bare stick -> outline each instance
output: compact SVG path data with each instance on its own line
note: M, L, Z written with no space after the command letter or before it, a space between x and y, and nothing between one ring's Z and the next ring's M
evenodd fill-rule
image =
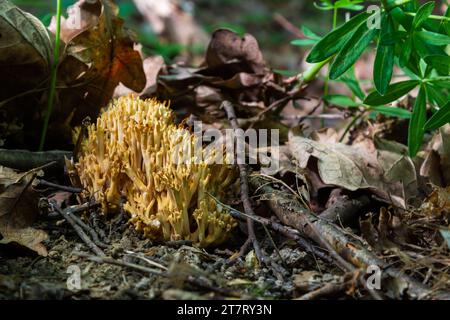
M404 283L408 289L404 292L411 298L424 298L434 294L431 289L410 277L400 270L389 265L373 253L365 248L363 244L348 236L344 231L334 224L329 221L316 216L294 199L286 197L285 193L268 186L266 182L260 178L256 177L250 181L256 188L260 188L265 194L272 195L268 200L269 205L278 217L283 223L295 228L302 234L320 244L326 243L330 246L344 259L356 267L364 269L371 265L378 266L383 272L383 274L396 279Z
M77 216L72 212L70 210L65 210L65 213L69 216L86 232L90 235L94 243L99 247L104 248L108 248L108 245L100 241L99 237L96 231L89 226L85 223L83 222L81 218Z
M313 300L325 297L327 297L335 295L347 289L347 283L329 283L317 289L307 293L298 298L294 299L295 300Z
M65 164L64 159L65 157L70 158L72 155L72 153L67 151L53 151L37 152L33 152L26 150L16 150L0 149L0 165L16 169L23 170L27 170L42 166L49 163L54 161L57 162L57 167L63 169Z
M102 257L105 256L104 252L93 242L83 230L81 226L78 225L71 215L64 211L57 205L55 201L51 201L50 204L53 208L55 210L71 225L78 235L85 243L88 247L90 249L97 255Z
M253 209L249 196L249 190L248 177L247 166L244 164L238 164L240 175L240 188L241 200L243 204L245 213L251 216L256 216ZM232 127L235 131L236 138L240 141L244 141L244 138L238 124L233 105L228 101L224 101L222 104L227 114L228 119ZM260 246L255 234L254 227L254 222L251 218L247 218L248 234L249 238L252 242L255 253L258 259L261 263L265 263L261 250Z
M39 184L40 185L47 187L48 187L71 193L81 193L83 190L80 188L65 186L57 184L47 181L43 179L38 178Z

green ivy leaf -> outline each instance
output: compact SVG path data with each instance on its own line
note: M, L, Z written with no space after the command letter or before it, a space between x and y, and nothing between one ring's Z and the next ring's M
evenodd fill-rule
M416 99L414 106L412 115L409 126L408 141L409 153L411 157L414 157L420 149L422 143L425 130L424 129L425 124L426 120L426 105L427 97L426 88L423 84L420 88L419 93Z
M307 63L318 63L324 61L335 54L341 50L357 28L369 18L371 14L364 12L357 15L340 27L336 29L328 34L314 46L312 50L306 59Z
M395 49L394 45L385 45L380 41L377 50L373 71L373 75L375 87L380 94L384 95L386 92L392 77L394 64L395 53ZM380 33L380 38L382 39L388 34L392 33L392 22L389 15L383 16L382 27Z
M369 29L366 23L362 23L358 28L352 36L337 55L330 68L330 79L336 79L343 74L354 64L377 34L379 30L372 28Z
M450 122L450 101L448 101L445 105L436 112L426 123L424 127L425 130L434 130L439 128Z

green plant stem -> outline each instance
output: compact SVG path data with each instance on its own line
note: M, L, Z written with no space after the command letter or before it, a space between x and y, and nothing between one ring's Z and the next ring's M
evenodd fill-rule
M330 79L329 74L329 69L328 67L327 76L324 83L324 95L327 96L329 92L329 83ZM338 8L336 6L333 11L333 18L332 31L336 29L337 25ZM327 107L327 102L324 102L323 108L323 112L326 113ZM325 121L323 118L321 121L321 127L324 127L325 125Z
M450 17L443 16L431 15L427 17L429 18L428 19L436 20L441 21L445 21L450 22ZM410 12L405 12L405 15L408 15L414 17L416 16L416 13Z
M48 100L47 108L44 121L40 142L39 147L39 151L42 151L44 147L47 134L50 117L52 113L53 109L54 102L56 90L57 75L59 60L61 40L60 38L61 22L62 8L62 4L61 0L57 0L56 29L55 40L55 44L53 52L53 62L51 76L50 90Z
M330 62L333 57L331 57L321 62L312 64L311 65L307 70L305 70L301 76L301 77L305 84L306 83L313 81L319 72L326 64Z
M346 128L344 132L339 140L339 142L343 142L343 141L348 133L351 129L356 123L359 119L363 117L366 112L367 111L364 111L359 114L360 115L355 116Z

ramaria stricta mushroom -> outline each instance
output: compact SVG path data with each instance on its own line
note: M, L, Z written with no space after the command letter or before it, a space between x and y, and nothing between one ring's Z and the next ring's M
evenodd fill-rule
M154 99L142 100L132 95L115 99L98 119L96 123L88 127L88 135L82 145L78 162L75 167L82 184L89 194L95 198L102 206L103 212L108 213L117 211L120 205L121 199L125 199L124 209L131 215L130 222L148 238L165 241L172 240L189 240L201 247L219 244L225 240L236 223L226 210L216 200L226 198L228 190L235 189L237 177L235 170L229 166L211 161L218 151L201 147L201 140L182 127L174 124L174 114L168 106ZM200 154L191 150L200 143Z

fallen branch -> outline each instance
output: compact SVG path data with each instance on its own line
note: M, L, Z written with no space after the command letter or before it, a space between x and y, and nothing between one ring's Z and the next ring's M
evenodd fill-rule
M208 193L212 198L222 206L227 207L230 211L230 215L234 218L240 220L245 220L249 218L265 226L270 228L275 231L278 232L286 237L295 241L299 244L302 249L309 253L318 257L329 264L333 261L328 254L319 248L312 245L307 239L303 238L297 230L260 216L249 216L221 202L215 197ZM250 243L249 239L247 239L246 243L241 247L241 251L245 251L245 249ZM239 256L243 255L241 252Z
M71 158L73 152L65 151L57 151L33 152L26 150L16 150L0 149L0 165L19 170L26 171L38 167L40 167L51 162L56 162L58 168L64 168L65 163L64 161L64 157Z
M349 237L344 231L334 224L313 214L310 210L305 207L292 197L287 197L285 192L275 189L268 185L267 182L259 177L252 177L250 183L264 194L265 198L268 202L270 207L280 220L281 222L298 230L303 235L321 245L324 240L343 258L357 268L365 269L371 265L378 266L382 271L382 273L403 282L407 288L404 293L410 298L417 299L428 297L432 294L432 290L414 279L406 275L400 270L391 266L371 252L365 248L365 244L358 242L354 239Z

